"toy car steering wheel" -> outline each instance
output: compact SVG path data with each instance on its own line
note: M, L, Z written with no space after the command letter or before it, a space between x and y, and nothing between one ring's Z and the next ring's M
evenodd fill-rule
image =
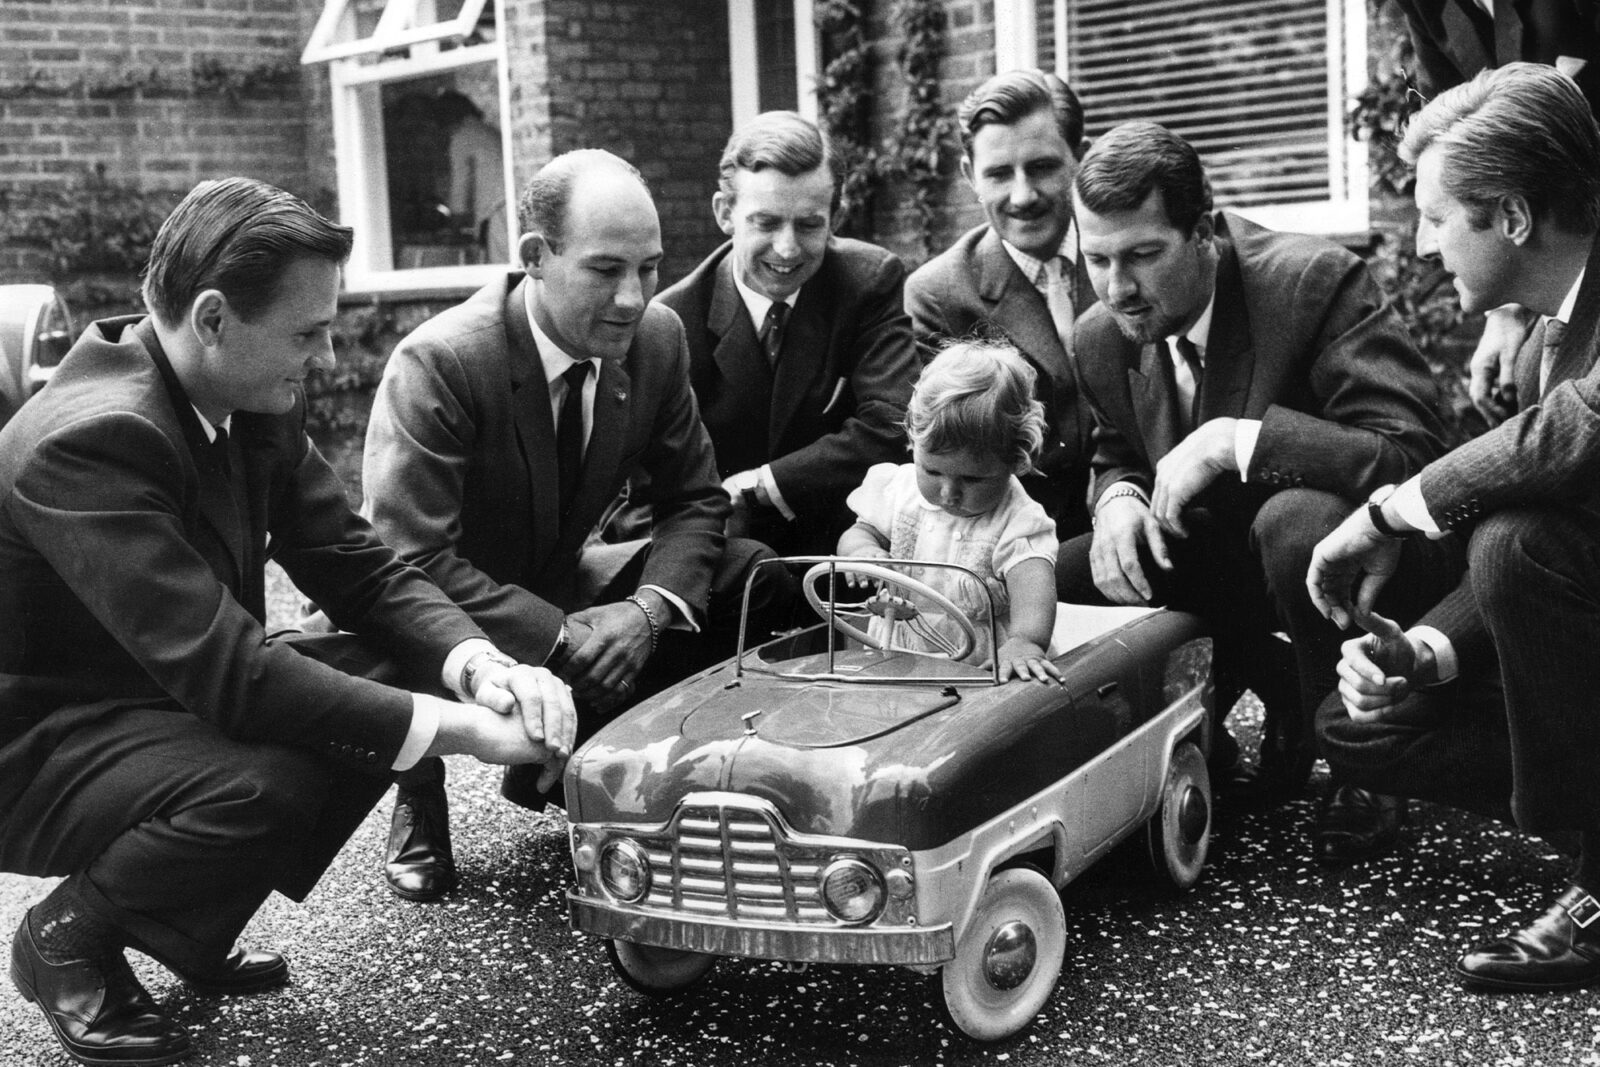
M819 563L809 569L803 579L804 594L811 608L838 632L869 647L890 652L926 652L920 649L910 649L877 640L850 620L858 615L872 614L914 624L923 613L912 598L921 598L946 614L956 624L958 640L953 642L942 633L930 632L931 628L916 631L942 647L941 651L953 660L960 660L971 654L978 642L978 634L972 619L945 595L932 587L899 571L869 563L839 561ZM832 574L860 576L880 583L880 593L847 616L836 605L822 600L817 591L818 579ZM909 596L897 596L887 592L891 588Z

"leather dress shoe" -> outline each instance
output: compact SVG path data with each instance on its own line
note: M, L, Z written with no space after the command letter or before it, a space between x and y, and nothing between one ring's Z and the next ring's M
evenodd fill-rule
M1509 935L1477 946L1461 956L1456 965L1456 973L1467 983L1484 988L1511 991L1555 991L1581 988L1600 980L1600 903L1579 885L1572 885L1559 897L1544 915Z
M1314 850L1318 861L1330 864L1346 864L1379 857L1391 851L1398 841L1408 808L1407 802L1402 798L1376 793L1348 784L1341 784L1332 790L1320 808L1314 832Z
M392 892L404 899L417 902L437 900L457 885L459 880L453 857L448 828L448 808L443 782L402 789L398 792L391 825L386 866L386 881Z
M286 984L289 976L288 962L283 955L275 951L250 949L236 944L221 962L202 971L184 969L136 941L130 941L130 946L154 959L176 975L195 992L205 995L243 995L267 991Z
M25 1000L39 1005L67 1055L84 1064L126 1067L152 1067L177 1062L191 1054L189 1033L159 1009L133 973L121 951L112 949L99 959L76 959L60 964L49 963L40 952L26 915L12 942L11 978Z

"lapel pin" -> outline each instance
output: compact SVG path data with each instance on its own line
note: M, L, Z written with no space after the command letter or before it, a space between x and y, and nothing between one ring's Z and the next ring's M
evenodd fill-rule
M627 400L627 391L619 389L614 392L615 399L619 402L623 402Z

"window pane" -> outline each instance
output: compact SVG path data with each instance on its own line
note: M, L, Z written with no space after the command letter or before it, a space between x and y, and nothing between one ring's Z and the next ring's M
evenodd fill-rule
M394 251L393 269L509 262L504 220L506 209L501 132L486 116L497 116L499 96L494 66L476 65L433 76L383 84L381 92L391 240Z
M1342 159L1330 159L1330 122L1340 121L1328 102L1346 97L1344 85L1330 85L1330 77L1343 77L1337 59L1340 41L1329 41L1329 3L1320 0L1072 0L1064 33L1055 39L1066 49L1070 82L1084 101L1089 134L1095 135L1125 120L1146 119L1164 124L1193 143L1207 165L1219 204L1236 207L1328 200L1342 184ZM1053 3L1039 0L1038 17L1050 20Z
M794 110L798 107L796 43L793 0L757 0L755 8L759 109L763 111L783 109Z

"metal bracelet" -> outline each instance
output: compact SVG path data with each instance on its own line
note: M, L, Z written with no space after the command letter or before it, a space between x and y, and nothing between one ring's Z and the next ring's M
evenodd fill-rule
M648 604L642 597L635 593L627 596L625 600L637 606L645 615L650 631L650 650L653 654L659 642L660 628L658 620L654 612Z

